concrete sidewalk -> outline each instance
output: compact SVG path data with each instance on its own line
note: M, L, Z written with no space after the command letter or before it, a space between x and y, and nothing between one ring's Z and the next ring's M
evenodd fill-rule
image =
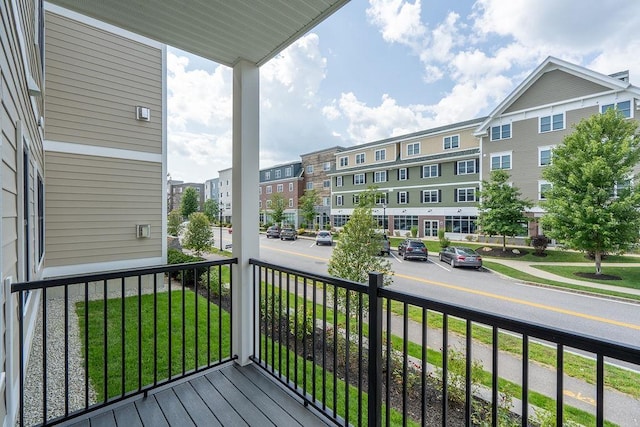
M635 289L575 279L568 278L544 271L534 267L543 265L566 266L593 266L593 263L567 262L555 262L551 263L539 262L532 262L510 259L492 258L486 257L485 260L489 262L494 262L543 279L566 283L595 289L599 289L631 295L640 296L640 289ZM603 268L610 267L640 267L640 262L636 263L606 263Z

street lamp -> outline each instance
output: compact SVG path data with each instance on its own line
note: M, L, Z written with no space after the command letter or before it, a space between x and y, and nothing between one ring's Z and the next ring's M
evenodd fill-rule
M387 222L386 217L386 203L383 203L383 232L385 235L387 234L386 229Z
M223 207L219 207L219 221L220 239L220 243L219 241L220 247L220 251L224 250L223 249L222 240L222 214L224 210L224 208Z

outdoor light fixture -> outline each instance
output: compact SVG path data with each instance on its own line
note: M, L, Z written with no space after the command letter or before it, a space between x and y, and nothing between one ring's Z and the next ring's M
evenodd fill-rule
M150 224L137 224L136 227L136 237L139 238L150 238Z
M140 106L136 106L136 119L142 121L149 121L150 119L150 109L146 107Z

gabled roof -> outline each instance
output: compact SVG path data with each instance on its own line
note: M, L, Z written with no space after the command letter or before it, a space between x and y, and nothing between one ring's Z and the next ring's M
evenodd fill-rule
M640 92L639 88L632 85L627 81L621 79L616 74L612 75L606 75L566 61L550 56L544 61L495 108L478 128L474 134L480 136L485 133L493 119L501 115L513 104L544 75L552 71L559 70L569 74L573 75L609 90L614 91L630 90L637 93L640 97Z
M144 36L157 41L231 67L242 58L258 66L262 65L345 4L349 0L255 0L247 1L213 0L199 1L187 0L183 1L169 0L156 1L144 0L48 0L48 2Z

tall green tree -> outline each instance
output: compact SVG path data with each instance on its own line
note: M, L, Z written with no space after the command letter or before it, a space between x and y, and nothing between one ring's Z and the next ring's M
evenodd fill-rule
M638 241L640 230L640 184L634 171L640 160L640 139L637 122L627 119L616 110L609 110L603 114L597 114L581 121L572 133L566 136L561 144L553 150L552 163L543 170L543 178L551 183L551 187L545 194L546 201L544 205L547 213L542 219L545 234L562 242L573 249L586 251L594 255L596 274L602 274L601 263L603 254L610 252L619 252L627 250Z
M377 192L375 189L371 188L360 194L359 204L354 210L349 220L345 225L328 264L328 273L334 276L358 282L368 282L368 273L376 271L384 274L384 285L390 285L393 281L393 273L390 262L385 258L378 256L382 248L382 235L375 232L378 224L371 214ZM346 311L346 298L347 292L343 289L338 289L336 294L339 306ZM357 309L355 298L351 298L354 303L349 307L353 310Z
M506 237L516 235L522 231L522 223L529 220L524 213L525 209L531 207L532 203L526 199L522 199L519 189L508 184L510 178L509 174L503 170L496 170L491 172L490 181L483 181L482 189L479 193L480 201L478 205L479 212L478 223L482 233L493 236L494 235L502 236L503 251L506 251Z
M178 236L182 228L182 215L178 210L174 210L169 213L167 223L167 231L170 236Z
M210 252L214 244L213 231L206 215L201 212L194 212L189 218L189 223L185 234L184 247L191 249L199 256L204 252Z
M198 193L195 188L191 187L187 187L182 194L180 210L184 218L189 218L191 214L198 211L199 207L198 197Z
M215 222L218 218L219 213L219 209L218 202L213 199L209 199L205 201L203 210L208 219L211 223Z
M316 208L319 202L319 197L318 193L316 189L306 190L304 194L299 201L300 205L301 215L307 225L308 228L313 226L313 222L315 218L317 213Z
M283 196L279 193L274 193L271 198L271 203L270 207L271 211L271 218L275 224L281 224L284 218L284 212L286 208L286 202Z

